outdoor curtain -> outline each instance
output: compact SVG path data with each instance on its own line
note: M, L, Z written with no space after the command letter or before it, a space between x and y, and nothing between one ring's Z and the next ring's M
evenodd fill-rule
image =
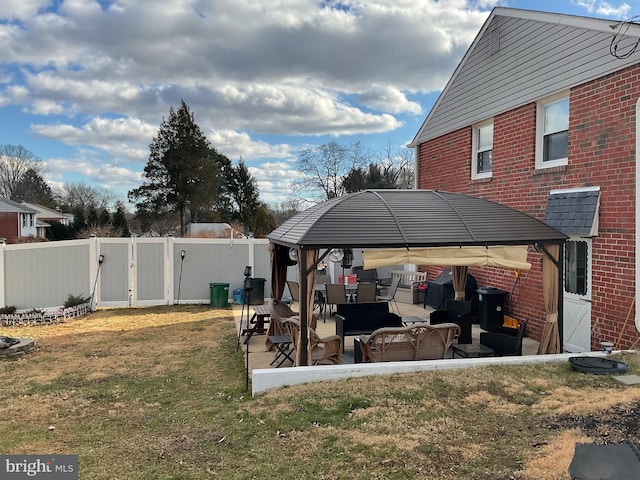
M405 248L370 250L363 252L363 268L368 269L412 263L419 265L446 266L490 266L526 270L531 269L531 264L527 262L527 245L520 246L479 246L445 247Z
M289 254L289 248L280 244L269 243L269 249L271 256L271 283L272 299L276 301L280 301L284 293L286 283L288 266L292 264ZM268 351L274 348L272 343L269 339L270 336L281 335L285 333L281 331L279 322L270 321L265 341L265 345Z
M315 329L317 320L313 313L315 290L316 264L319 253L317 249L301 250L301 255L305 255L305 263L300 265L312 271L301 281L306 281L306 299L300 298L301 302L306 300L306 327ZM307 349L307 361L303 363L301 353L303 348L297 348L295 366L311 365L311 351L308 332L308 329L305 330L307 334L305 342L302 342L303 328L300 328L300 337L297 343L298 346L306 345ZM301 316L301 327L305 321ZM302 272L300 277L304 277L304 272ZM305 311L301 308L301 314Z
M538 350L538 354L551 354L560 353L560 345L558 321L558 290L559 286L558 281L558 269L563 267L557 264L559 259L559 245L545 245L546 250L543 256L542 277L543 275L543 291L546 316L541 339Z
M287 268L290 263L289 258L289 248L278 244L270 243L269 246L269 250L271 254L271 279L272 299L281 300L285 290L287 275Z
M467 274L468 266L452 266L453 282L454 291L455 293L454 300L465 300L467 278Z

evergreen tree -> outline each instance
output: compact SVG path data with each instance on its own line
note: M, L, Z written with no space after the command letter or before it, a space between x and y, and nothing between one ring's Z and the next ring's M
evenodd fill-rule
M182 101L181 106L178 110L170 109L168 119L162 122L159 132L150 145L150 156L143 173L143 185L129 192L129 199L136 204L137 209L144 218L158 218L176 212L179 218L181 236L185 234L185 223L191 211L210 210L217 201L222 183L222 169L219 162L221 155L212 148L196 123L186 103Z
M73 230L76 235L80 232L86 230L88 226L85 217L83 209L78 207L73 210L74 219L73 226Z
M116 210L113 214L112 219L112 223L115 229L116 229L120 232L120 236L125 237L130 237L130 232L126 216L125 208L122 202L116 202Z
M231 221L236 221L243 224L246 232L248 231L255 232L257 224L257 217L260 204L257 182L251 175L243 160L240 160L238 164L230 168L227 178L227 192L232 203L232 216Z
M53 197L53 193L50 187L35 169L29 168L14 187L12 200L19 202L27 202L34 203L51 208L55 208L55 202Z
M97 210L93 206L88 209L87 216L87 223L89 227L94 227L99 225L99 220Z
M109 212L105 209L101 209L98 218L98 225L100 226L104 226L111 225L111 216Z

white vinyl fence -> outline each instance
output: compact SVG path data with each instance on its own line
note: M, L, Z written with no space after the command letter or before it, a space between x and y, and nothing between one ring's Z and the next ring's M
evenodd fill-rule
M93 297L93 306L144 306L183 303L209 303L211 283L228 283L230 300L234 289L243 287L245 265L252 266L253 278L265 278L265 297L270 297L270 258L267 239L219 239L166 237L162 238L95 238L80 240L13 245L0 245L0 306L15 306L18 310L50 308L62 306L70 295Z

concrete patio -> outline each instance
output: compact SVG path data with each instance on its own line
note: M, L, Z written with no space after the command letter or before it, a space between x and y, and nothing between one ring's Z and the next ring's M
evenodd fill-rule
M268 351L265 345L266 335L252 335L249 344L249 369L251 377L254 370L263 369L275 369L271 364L276 354L275 350ZM430 312L434 309L430 307L423 308L422 304L412 304L411 291L405 288L399 288L396 295L397 303L402 317L418 317L428 320ZM320 338L336 334L335 320L327 314L326 322L321 315L316 330ZM344 365L353 364L354 337L346 336L343 360ZM536 355L539 343L532 339L526 337L523 341L523 355ZM236 321L236 326L239 330L242 310L242 305L232 305ZM475 323L472 334L474 344L479 343L480 327ZM285 360L280 369L292 366L290 361ZM241 337L241 347L245 350L244 337ZM253 315L253 307L249 306L249 314ZM292 308L297 311L297 304L293 303ZM245 323L246 321L246 309L245 311Z

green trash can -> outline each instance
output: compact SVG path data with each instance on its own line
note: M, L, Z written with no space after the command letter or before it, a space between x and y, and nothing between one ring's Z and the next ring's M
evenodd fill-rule
M214 307L228 307L228 299L229 283L210 283L210 305Z

